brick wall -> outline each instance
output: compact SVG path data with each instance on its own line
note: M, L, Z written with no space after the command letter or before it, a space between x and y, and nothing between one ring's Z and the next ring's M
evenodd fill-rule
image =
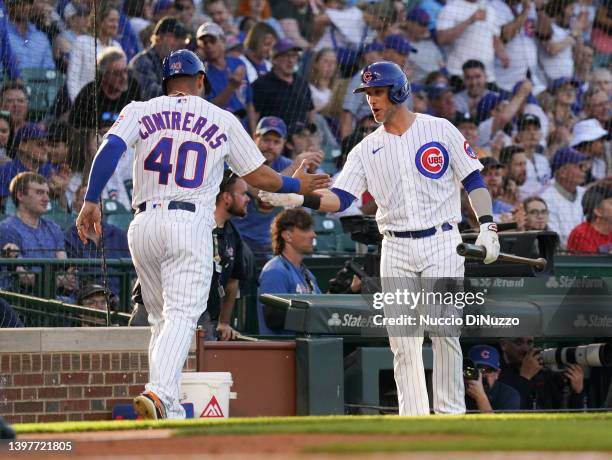
M123 351L43 352L4 352L5 348L0 348L4 351L0 355L0 414L10 423L42 422L74 420L102 420L111 418L112 409L115 404L129 404L134 396L141 392L148 378L148 357L146 351ZM183 370L195 371L195 355L192 350Z

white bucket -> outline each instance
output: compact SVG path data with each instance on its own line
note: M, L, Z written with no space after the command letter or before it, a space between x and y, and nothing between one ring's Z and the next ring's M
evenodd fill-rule
M180 403L192 403L194 407L194 418L225 418L229 417L229 402L230 398L235 399L236 395L229 392L233 382L231 373L227 372L187 372L182 374L182 379L179 397Z

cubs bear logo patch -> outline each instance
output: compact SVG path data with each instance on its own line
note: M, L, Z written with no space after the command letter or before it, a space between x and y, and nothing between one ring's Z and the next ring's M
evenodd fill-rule
M419 148L416 154L415 161L418 171L425 176L432 179L437 179L443 176L449 165L449 156L447 151L439 142L429 142Z
M467 140L465 141L464 142L464 150L467 155L471 158L473 159L477 159L477 155L475 151L474 151L472 147Z

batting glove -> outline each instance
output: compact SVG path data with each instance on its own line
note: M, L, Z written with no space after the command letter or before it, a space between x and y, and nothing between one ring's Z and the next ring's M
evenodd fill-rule
M500 252L500 246L497 231L497 225L492 222L480 224L480 232L475 244L485 247L486 253L483 261L486 265L496 261Z
M276 207L293 208L298 207L302 205L304 201L304 196L302 195L291 193L286 194L274 193L260 190L258 195L260 199L264 202Z

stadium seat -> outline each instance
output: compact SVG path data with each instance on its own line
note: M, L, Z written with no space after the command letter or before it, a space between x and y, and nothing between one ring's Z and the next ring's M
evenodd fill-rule
M106 216L109 216L113 214L127 214L125 213L131 214L131 212L126 209L121 203L115 200L109 199L105 199L107 200L103 200L103 211Z
M29 118L36 120L41 119L47 112L55 100L58 92L64 82L64 77L62 73L54 70L35 68L27 68L21 70L21 76L24 81L28 92L29 106Z
M336 252L341 250L340 243L340 237L342 233L342 229L339 221L324 214L313 213L314 225L314 229L316 234L315 247L315 252Z
M133 218L133 214L128 210L119 202L115 200L108 199L103 201L103 209L104 221L109 224L114 225L126 231L128 228L130 223Z
M127 231L130 224L133 218L133 214L129 212L125 213L120 213L110 214L106 216L105 222L109 224L114 225L120 228L125 231Z

